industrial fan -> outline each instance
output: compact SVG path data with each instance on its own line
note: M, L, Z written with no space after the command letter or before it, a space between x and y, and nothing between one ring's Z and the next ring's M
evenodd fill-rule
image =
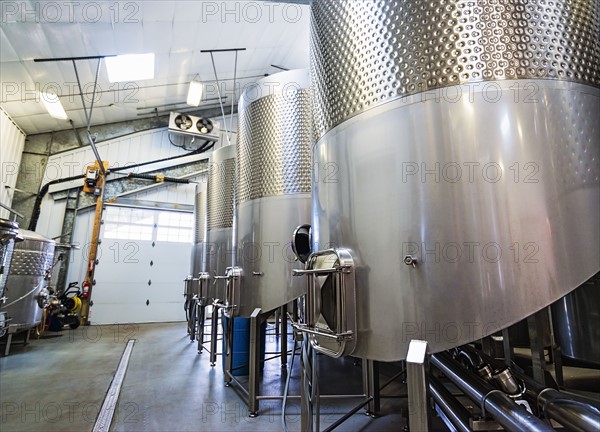
M204 118L200 118L196 123L196 127L201 134L208 134L212 131L214 127L213 124L210 119Z
M193 125L192 119L188 116L184 114L179 114L174 118L174 123L179 130L185 131L189 130Z

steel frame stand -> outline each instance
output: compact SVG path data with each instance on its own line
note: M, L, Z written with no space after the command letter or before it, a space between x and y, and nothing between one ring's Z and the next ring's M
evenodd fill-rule
M262 325L273 312L271 311L264 313L261 308L256 308L253 312L250 317L249 354L249 380L247 389L233 374L233 364L232 360L234 331L233 333L233 318L228 318L224 336L225 340L225 361L224 380L227 387L235 384L234 388L245 400L247 404L250 418L258 416L259 410L259 401L269 399L273 400L283 399L283 396L268 396L259 394L259 386L260 366L262 362L260 359L261 347L261 334L260 330ZM281 320L280 345L280 352L277 356L264 360L267 361L279 357L281 360L281 365L282 369L287 369L288 346L287 341L288 334L287 327L288 324L287 315L282 313ZM288 309L284 305L281 310ZM294 399L293 395L287 399Z
M320 431L320 409L321 399L345 399L358 398L362 399L359 403L323 431L328 432L332 431L345 422L365 406L365 414L375 418L380 409L379 368L378 362L364 359L362 361L362 378L364 394L350 395L321 395L319 390L318 355L306 339L303 343L301 385L301 430L305 432Z
M217 363L217 345L219 334L219 314L220 308L213 303L213 310L210 319L210 344L208 349L204 347L205 340L204 339L204 322L206 318L206 309L208 305L204 306L202 314L202 325L199 321L197 326L202 327L201 337L198 338L198 354L202 354L203 349L207 351L210 355L209 359L211 367L214 367Z

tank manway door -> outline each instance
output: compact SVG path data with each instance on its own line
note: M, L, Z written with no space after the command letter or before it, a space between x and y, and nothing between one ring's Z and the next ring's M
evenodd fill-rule
M357 329L356 318L355 267L351 254L345 249L333 249L313 253L308 259L305 270L293 270L293 276L307 276L308 283L306 301L306 315L304 323L292 323L295 329L305 334L316 351L334 357L339 357L352 354L356 345L356 333Z

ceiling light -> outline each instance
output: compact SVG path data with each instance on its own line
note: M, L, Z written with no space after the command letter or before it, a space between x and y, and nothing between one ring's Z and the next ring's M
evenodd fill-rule
M117 82L146 80L154 78L154 69L155 57L154 53L149 53L145 54L139 54L121 55L110 57L105 57L106 67L108 78L111 83Z
M191 81L189 87L187 98L187 104L191 106L195 106L195 107L199 106L202 98L203 92L203 87L204 87L202 83L198 81Z
M60 101L59 97L55 94L47 92L39 92L39 96L43 104L47 110L50 115L54 118L64 120L69 119Z

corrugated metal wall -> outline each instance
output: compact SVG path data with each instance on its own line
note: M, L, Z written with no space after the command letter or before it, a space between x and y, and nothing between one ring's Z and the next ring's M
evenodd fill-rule
M24 132L17 126L6 112L0 106L0 202L6 205L11 206L14 193L14 188L16 183L26 136ZM0 218L9 218L9 212L0 208Z

